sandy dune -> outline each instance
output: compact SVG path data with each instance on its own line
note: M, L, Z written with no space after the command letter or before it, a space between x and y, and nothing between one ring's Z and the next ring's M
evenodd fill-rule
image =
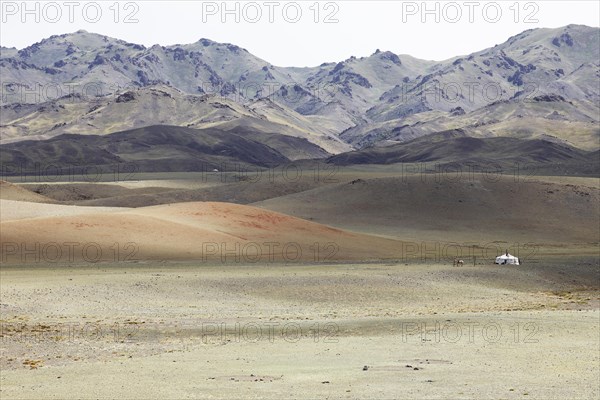
M63 205L39 203L0 199L0 222L12 221L25 219L63 217L123 211L127 208L105 207L99 207L95 208L89 207Z
M0 179L0 199L5 200L21 201L43 203L54 203L55 201L47 197L38 194L14 184Z
M225 262L279 262L310 261L317 262L339 260L376 259L393 257L401 247L398 241L357 234L281 214L252 207L225 203L186 203L142 208L133 210L75 207L4 201L2 205L4 218L1 223L2 262L11 263L127 261L154 259L185 260L213 260Z

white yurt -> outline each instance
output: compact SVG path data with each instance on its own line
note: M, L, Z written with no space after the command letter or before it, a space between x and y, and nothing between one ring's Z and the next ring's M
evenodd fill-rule
M499 264L504 265L508 264L513 265L520 265L520 263L519 258L509 254L507 251L506 253L497 257L496 258L495 264Z

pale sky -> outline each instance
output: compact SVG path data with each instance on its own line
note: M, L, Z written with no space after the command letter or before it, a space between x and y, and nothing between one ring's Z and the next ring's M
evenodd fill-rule
M426 1L288 1L284 0L244 1L28 1L25 8L22 1L2 1L1 7L0 42L1 46L23 48L51 35L74 32L81 29L149 46L191 43L203 38L235 44L277 66L314 66L326 62L340 61L353 56L368 56L378 49L430 60L442 60L491 47L526 29L580 24L600 27L600 1Z

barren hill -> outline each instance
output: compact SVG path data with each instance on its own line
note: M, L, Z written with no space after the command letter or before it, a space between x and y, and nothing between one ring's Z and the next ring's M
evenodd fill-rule
M422 175L418 174L400 176L396 178L364 179L323 187L253 204L260 207L335 226L360 232L400 237L406 240L437 240L445 242L457 242L470 241L481 244L491 241L530 243L597 243L600 233L598 222L600 218L600 192L592 177L589 186L566 183L552 183L532 180L524 177L470 174L464 171L460 176L455 173Z
M241 168L267 167L289 162L296 158L322 158L328 155L323 149L303 139L282 135L265 133L247 128L237 128L227 131L215 128L199 130L174 126L151 126L102 136L65 134L43 141L21 141L3 145L0 150L3 173L8 175L12 172L22 174L36 169L36 165L51 166L57 170L71 171L95 168L109 172L120 164L135 172L190 171L208 172L214 170L235 170Z
M82 215L79 207L58 206L61 215L52 217L57 211L48 206L33 218L22 218L9 211L1 223L2 235L2 262L11 263L62 262L160 260L195 260L214 263L292 262L296 261L313 262L377 259L399 256L399 242L345 231L273 212L247 206L221 203L182 203L122 211L89 208L95 212ZM26 207L27 203L6 202L1 205L6 209ZM39 249L35 251L25 254L24 249ZM43 212L50 216L44 218Z

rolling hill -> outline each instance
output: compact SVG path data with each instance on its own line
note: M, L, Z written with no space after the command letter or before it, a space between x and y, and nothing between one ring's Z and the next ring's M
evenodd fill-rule
M2 263L17 264L59 262L104 262L162 260L192 260L214 264L228 263L311 262L388 258L400 255L398 241L353 233L253 207L220 203L185 203L128 210L107 209L49 205L35 205L33 214L27 216L21 215L16 209L27 207L27 203L3 201L2 208L6 210L0 222L1 230ZM43 252L36 255L22 249L43 248ZM72 247L69 254L66 243Z
M268 167L290 162L291 158L297 157L308 158L323 158L329 153L304 139L281 135L265 133L241 127L227 131L214 128L201 130L172 126L151 126L102 136L65 134L44 141L21 141L3 145L0 150L3 175L25 174L35 171L51 169L76 174L93 167L101 171L109 172L119 165L123 165L133 172L156 172L195 171L202 172L232 170L247 168L254 170L258 167Z
M539 139L522 139L511 137L472 137L462 129L448 131L422 136L412 140L387 146L374 147L332 156L326 162L342 166L367 164L430 163L430 168L453 164L471 166L477 171L509 170L520 164L543 174L553 170L556 174L587 175L596 176L600 165L597 152L583 150L561 143Z
M595 182L593 187L585 184L561 183L519 178L509 175L488 175L463 173L458 175L453 171L447 174L401 174L397 177L362 179L327 186L260 202L252 205L352 231L393 237L415 242L436 240L441 243L472 242L480 246L501 243L539 244L544 243L558 246L583 245L598 241L600 230L598 223L600 216L600 192Z

